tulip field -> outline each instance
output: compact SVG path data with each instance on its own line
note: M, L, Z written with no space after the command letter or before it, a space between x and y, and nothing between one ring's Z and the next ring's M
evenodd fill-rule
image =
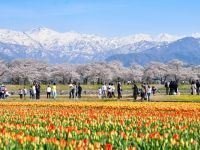
M48 149L52 150L57 149L64 149L69 150L74 149L83 150L104 149L108 150L117 149L137 150L152 149L162 149L166 150L171 149L183 149L200 150L200 103L190 103L176 102L178 103L166 102L123 102L119 101L115 102L108 102L0 102L0 149L25 149L29 150L36 149Z

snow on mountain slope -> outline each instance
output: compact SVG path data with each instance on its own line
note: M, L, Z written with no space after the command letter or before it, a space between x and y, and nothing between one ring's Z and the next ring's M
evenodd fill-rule
M194 33L193 32L192 37L196 38L200 38L200 33L196 32L198 33Z
M186 63L193 65L199 65L200 63L200 58L199 60L200 52L200 39L191 37L186 37L179 40L166 44L162 45L158 47L153 47L142 52L138 53L119 54L113 55L112 56L107 58L106 61L121 61L125 66L129 66L132 64L138 64L143 65L148 64L148 63L153 61L165 63L169 61L174 59L178 59Z
M75 32L71 32L61 33L55 31L47 28L38 28L23 32L0 29L0 52L6 57L9 53L9 59L24 58L31 58L44 59L50 62L55 63L69 62L67 63L86 63L86 62L103 60L109 56L116 54L126 54L130 53L143 51L152 47L161 45L166 42L168 43L174 41L178 39L178 37L167 34L162 34L155 37L145 34L138 34L129 36L121 37L113 37L111 38L98 36L90 34L83 34Z
M166 33L162 33L158 35L157 35L154 40L158 42L172 42L177 40L181 37L174 36Z
M15 44L27 46L38 46L38 42L31 38L23 32L19 32L10 30L0 29L0 42L8 43L13 44Z

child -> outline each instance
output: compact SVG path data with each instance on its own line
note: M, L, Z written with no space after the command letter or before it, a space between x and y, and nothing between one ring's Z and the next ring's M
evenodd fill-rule
M154 96L157 90L153 85L152 88L152 92Z

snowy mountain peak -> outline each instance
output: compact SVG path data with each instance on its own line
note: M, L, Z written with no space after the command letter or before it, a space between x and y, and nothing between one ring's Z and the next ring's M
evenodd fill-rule
M152 36L151 36L147 34L136 34L132 37L136 40L135 41L141 42L139 41L152 41L153 40Z
M179 37L165 33L162 33L160 34L155 37L155 41L160 42L171 42L176 40L180 38Z
M196 38L200 38L200 33L196 32L197 33L193 33L192 36L192 37Z
M39 28L34 28L30 30L26 31L26 33L33 34L46 33L57 33L57 32L48 28L42 27L37 27Z
M23 32L10 30L4 29L0 29L0 42L14 44L22 45L27 46L37 45L37 42L36 42Z

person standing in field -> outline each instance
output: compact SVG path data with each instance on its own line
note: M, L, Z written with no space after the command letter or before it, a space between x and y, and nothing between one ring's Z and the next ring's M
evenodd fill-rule
M82 90L82 88L79 82L78 84L78 88L77 86L78 93L77 91L78 95L78 98L81 98Z
M20 89L19 88L18 93L20 97L20 99L23 99L23 91L24 90Z
M134 100L137 100L138 90L138 88L136 84L134 83L132 87L133 92L133 96Z
M107 96L108 98L112 98L112 87L110 82L107 88Z
M173 81L170 81L169 88L170 92L169 90L169 95L173 95L174 90L173 89Z
M118 99L122 98L122 87L121 82L118 82L117 86L118 98Z
M113 83L111 84L112 88L112 97L116 98L115 97L115 87Z
M30 97L30 99L33 99L33 90L31 85L29 91Z
M196 84L194 80L191 82L191 94L194 95L196 94Z
M145 82L143 85L144 91L144 100L147 100L147 90L148 86Z
M0 98L3 99L5 98L5 87L3 83L2 86L0 88Z
M106 84L103 84L102 89L102 98L106 98L107 96L107 88Z
M155 95L157 90L155 86L152 86L152 92L155 97Z
M27 90L24 86L23 92L23 96L24 100L26 99L27 91Z
M39 100L40 98L40 84L38 82L36 85L36 99Z
M141 100L142 102L145 98L145 94L144 85L142 83L140 92Z
M102 99L102 89L103 88L99 87L98 92L98 98L101 99Z
M150 97L152 92L152 88L148 85L147 92L147 101L150 101Z
M46 90L47 95L47 99L50 99L51 93L51 88L48 84L48 86Z
M32 89L32 99L36 99L36 88L35 84L33 84Z
M52 95L55 100L57 96L57 90L56 83L54 83L52 87Z
M69 92L69 98L74 98L74 84L70 84L69 87L70 91Z
M174 86L175 94L178 94L178 82L176 81L174 81Z
M78 86L76 82L74 82L74 98L78 98Z
M2 99L2 95L1 86L0 84L0 99Z
M5 93L8 93L8 90L6 86L5 85L4 92L4 99L5 99L7 94Z
M199 80L196 80L196 92L198 96L200 92L200 84Z
M169 91L170 85L169 87L170 83L169 81L167 82L165 82L166 94L167 95L169 95Z

